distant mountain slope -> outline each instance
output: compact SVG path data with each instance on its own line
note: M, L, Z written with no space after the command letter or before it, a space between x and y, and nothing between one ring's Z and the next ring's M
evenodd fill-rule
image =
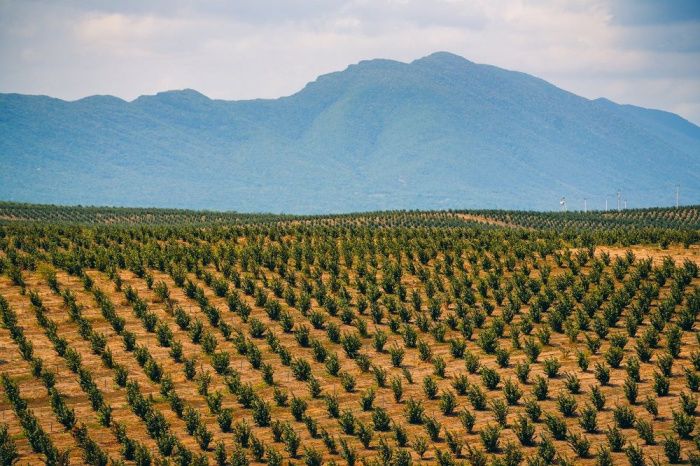
M620 188L630 207L672 204L674 184L680 184L684 203L700 203L700 128L674 114L579 97L529 75L474 63L443 51L407 64L388 60L369 60L318 78L296 94L273 100L232 101L212 100L193 90L165 92L127 102L111 96L95 96L71 102L40 96L0 94L0 199L50 203L180 207L248 211L307 213L392 209L479 208L556 209L560 196L567 196L570 208L583 208L583 198L589 198L589 207L603 208L604 198Z

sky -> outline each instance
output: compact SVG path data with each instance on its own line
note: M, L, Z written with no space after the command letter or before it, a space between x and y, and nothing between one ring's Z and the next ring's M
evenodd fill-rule
M70 100L96 94L112 94L128 100L165 90L193 88L212 98L229 99L271 98L293 94L321 74L344 69L349 65L365 59L382 58L411 61L436 51L448 51L477 62L530 73L587 98L607 97L613 101L672 111L700 125L700 0L347 0L205 0L201 1L167 0L80 1L0 0L0 92L43 94Z

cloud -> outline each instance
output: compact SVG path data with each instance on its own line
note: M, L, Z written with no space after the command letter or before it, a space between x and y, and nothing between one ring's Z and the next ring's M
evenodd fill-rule
M671 0L667 1L649 0L613 0L610 5L610 10L613 16L614 22L624 25L646 25L696 22L700 21L700 3L695 0Z
M0 0L0 91L48 94L73 100L90 94L112 94L129 99L170 88L194 88L214 98L236 99L279 96L294 93L316 77L364 59L386 58L410 61L438 50L452 51L474 61L528 72L588 98L604 96L612 100L674 111L700 124L700 10L693 1L659 2L648 0L541 0L238 0L234 2L222 0L96 1Z

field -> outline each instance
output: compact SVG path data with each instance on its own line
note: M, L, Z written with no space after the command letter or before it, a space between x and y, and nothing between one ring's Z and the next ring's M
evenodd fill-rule
M305 217L143 209L69 208L4 203L0 205L0 461L5 464L225 464L236 466L255 463L404 465L411 464L664 464L680 462L700 463L700 427L696 427L697 392L700 388L700 337L696 322L700 307L700 245L698 208L557 214L487 211L397 212Z

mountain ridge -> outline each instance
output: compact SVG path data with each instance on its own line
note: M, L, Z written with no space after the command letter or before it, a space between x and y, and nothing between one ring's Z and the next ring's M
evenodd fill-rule
M276 99L214 100L193 89L165 91L127 101L113 96L90 96L70 102L42 95L0 94L0 161L6 169L0 175L0 198L16 201L227 209L249 211L313 213L404 208L504 208L557 209L560 196L602 205L603 197L621 188L635 207L673 203L672 186L681 183L685 201L700 202L700 128L673 113L578 96L528 74L475 63L448 52L438 52L406 63L383 59L365 60L339 71L319 76L294 94Z

